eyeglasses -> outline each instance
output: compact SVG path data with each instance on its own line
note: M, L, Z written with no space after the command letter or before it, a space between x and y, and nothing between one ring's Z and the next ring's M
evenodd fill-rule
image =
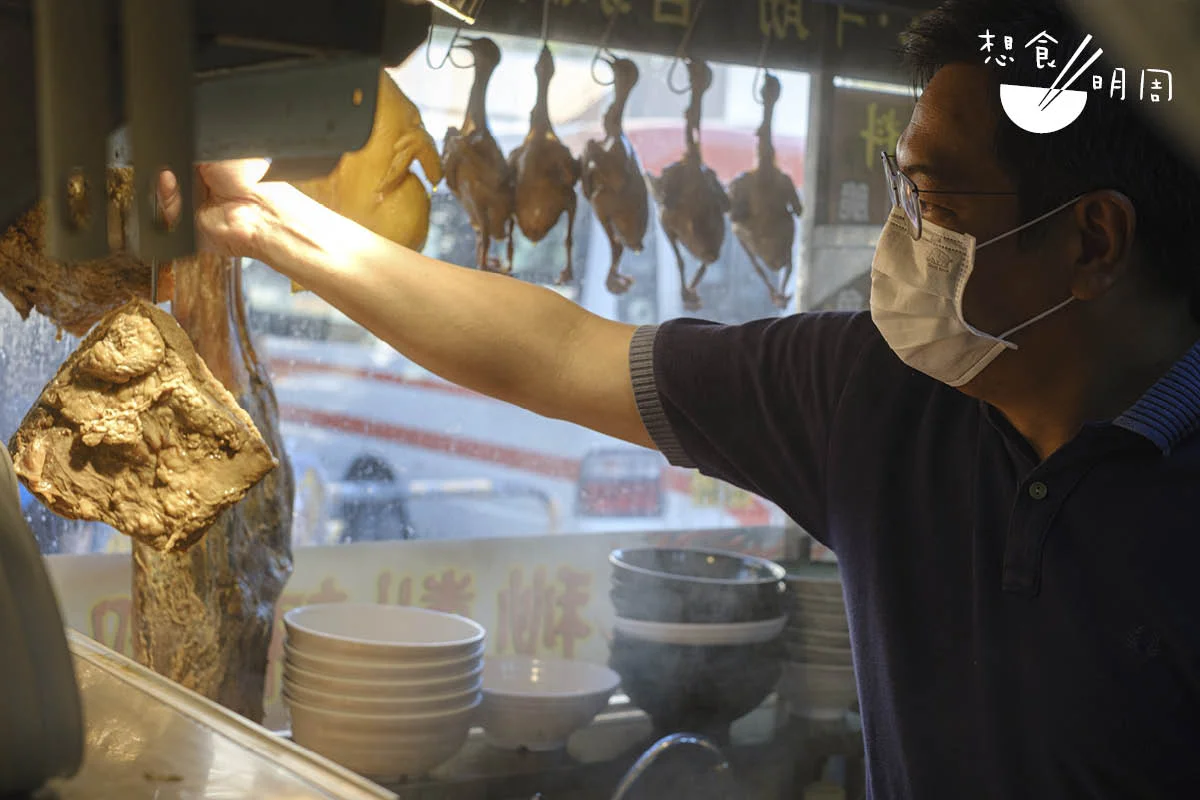
M881 150L880 154L891 195L892 208L901 206L910 224L910 234L914 240L920 240L922 228L922 218L920 196L922 192L911 179L900 170L894 156ZM957 191L925 190L924 194L943 194L997 196L1014 196L1018 192Z

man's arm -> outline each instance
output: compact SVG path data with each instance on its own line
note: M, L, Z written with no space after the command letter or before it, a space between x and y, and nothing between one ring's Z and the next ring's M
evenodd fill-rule
M630 377L629 348L635 328L596 316L550 290L504 276L450 265L401 247L332 212L286 184L255 184L261 173L246 165L201 168L200 174L209 195L197 214L198 227L207 247L227 255L255 257L306 287L418 364L449 381L549 417L566 420L642 446L655 447L639 416Z

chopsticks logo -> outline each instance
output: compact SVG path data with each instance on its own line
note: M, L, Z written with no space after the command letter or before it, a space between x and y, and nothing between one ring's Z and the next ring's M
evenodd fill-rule
M1051 52L1051 45L1058 45L1058 39L1043 31L1025 43L1023 50L1033 50L1037 70L1059 70L1049 88L1001 82L1000 89L1001 104L1008 118L1019 127L1031 133L1051 133L1061 130L1079 118L1086 106L1089 94L1086 89L1072 88L1105 51L1098 47L1077 66L1092 42L1093 36L1087 35L1060 70ZM1138 86L1138 99L1155 103L1173 100L1173 77L1171 71L1160 69L1142 69ZM1013 37L996 35L987 30L978 36L982 41L980 51L986 54L983 63L1005 68L1015 62ZM1114 68L1108 80L1109 99L1127 100L1126 68ZM1103 74L1091 74L1090 79L1092 91L1103 91L1107 81Z

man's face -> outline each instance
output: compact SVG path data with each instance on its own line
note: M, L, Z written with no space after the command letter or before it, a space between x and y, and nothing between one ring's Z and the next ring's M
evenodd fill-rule
M979 244L1023 224L1017 196L1004 194L986 195L955 194L951 192L1015 192L1015 181L998 163L992 144L997 118L996 86L982 65L948 65L937 72L918 101L914 113L897 146L898 168L912 179L921 192L922 219L955 231L971 234ZM1064 245L1070 220L1067 211L1039 223L1037 243L1021 247L1016 234L979 249L964 297L964 316L971 326L997 336L1070 297L1069 255ZM1030 351L1052 346L1053 316L1015 335L1016 343L1030 343ZM1005 353L966 388L973 388L988 374L987 383L999 373L1019 366L1011 362L1022 351ZM1038 209L1032 217L1050 209Z

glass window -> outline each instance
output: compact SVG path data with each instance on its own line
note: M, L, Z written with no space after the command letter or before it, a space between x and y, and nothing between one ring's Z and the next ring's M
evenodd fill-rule
M667 465L660 456L567 423L547 419L458 388L415 365L311 293L292 294L288 280L261 263L247 262L243 275L250 323L278 393L287 451L298 478L294 540L297 546L385 540L727 528L785 523L778 508L742 491ZM581 200L575 228L576 281L557 289L596 313L639 325L684 315L674 255L654 220L643 253L626 252L621 268L637 281L625 295L614 296L603 285L610 258L608 241L586 202ZM755 164L755 132L762 121L753 68L713 65L714 83L704 99L702 143L705 160L725 184ZM7 388L0 411L0 429L10 436L46 381L78 343L35 314L24 324L9 303L0 303L0 365ZM668 89L669 58L634 56L642 75L627 108L625 128L648 172L657 174L683 152L683 113L689 99ZM578 155L589 139L602 137L601 120L612 93L590 76L594 49L555 44L556 73L549 108L558 134ZM488 95L489 125L506 153L526 135L537 89L532 77L540 41L497 36L504 56ZM733 323L780 313L730 230L721 255L700 285L704 317ZM432 69L420 52L392 75L422 111L425 125L440 144L448 126L460 124L473 75L471 69ZM101 524L61 520L23 492L26 514L46 554L129 551L129 540ZM781 165L802 188L809 99L809 75L782 72L783 100L775 113L775 143ZM443 184L434 191L426 254L463 265L474 260L474 232L456 200ZM536 247L517 234L514 274L522 280L551 286L564 266L565 220ZM446 41L433 44L438 60Z
M290 294L287 281L258 263L244 271L251 320L275 380L290 455L298 473L297 545L403 538L428 539L781 525L783 513L762 500L694 473L669 467L661 457L593 432L466 392L427 372L355 327L312 294ZM574 236L576 282L557 289L596 313L626 322L648 324L683 315L675 257L655 222L643 253L626 253L621 267L637 281L625 295L613 296L603 285L610 258L608 241L586 202L580 201ZM705 96L702 138L705 160L725 183L755 164L755 135L763 112L754 95L755 69L715 65L713 87ZM635 57L642 74L626 112L625 127L648 172L657 174L683 151L683 113L689 99L666 88L670 58ZM556 75L551 85L550 112L557 133L578 155L589 139L602 137L601 120L612 92L591 78L592 49L555 44ZM532 72L540 47L538 40L497 37L503 56L488 93L489 126L506 153L524 139L536 93ZM704 317L733 323L779 313L736 239L728 229L723 253L700 284ZM448 65L435 71L419 53L392 75L421 110L426 127L440 144L448 127L461 125L473 72ZM459 203L443 184L434 191L426 254L465 266L474 265L475 235ZM785 102L776 110L775 141L782 167L802 183L809 86L807 74L781 74ZM522 280L552 286L564 265L565 219L536 247L517 233L513 272ZM435 41L433 61L445 52L446 41Z

